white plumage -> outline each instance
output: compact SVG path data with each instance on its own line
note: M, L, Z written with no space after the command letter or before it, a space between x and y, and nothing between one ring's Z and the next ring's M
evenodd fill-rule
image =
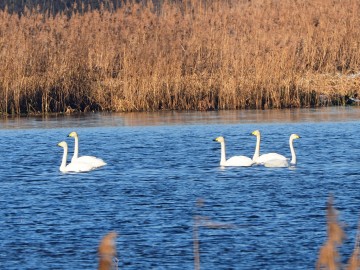
M289 163L289 159L282 160L284 159L275 159L277 158L270 159L264 162L264 166L267 167L289 167L289 165L293 165L296 165L297 161L296 154L293 145L293 141L300 138L300 136L296 134L291 134L291 135L289 139L289 143L291 155L291 159L290 164Z
M253 157L253 161L257 164L263 164L271 160L281 160L286 161L287 159L286 157L277 153L269 153L261 155L260 154L260 147L261 135L259 130L256 130L252 132L252 135L256 136L257 140L255 150Z
M217 137L214 141L216 141L220 143L221 145L221 153L220 166L238 166L247 167L252 166L254 162L253 161L251 158L244 156L234 156L226 160L226 156L225 141L224 137L220 136L221 137Z
M68 146L66 142L64 141L61 142L57 144L64 149L61 166L60 166L59 170L62 172L87 172L92 170L96 168L95 167L88 163L86 163L76 160L73 161L67 165L67 160Z
M73 156L71 160L72 162L77 161L85 163L89 163L92 166L96 168L106 165L106 163L101 159L94 156L78 156L79 150L79 138L77 133L75 132L71 132L68 136L68 137L72 137L75 139L74 152Z

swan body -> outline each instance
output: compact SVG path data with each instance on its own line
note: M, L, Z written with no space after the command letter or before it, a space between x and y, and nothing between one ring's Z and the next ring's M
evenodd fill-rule
M272 159L270 160L268 160L262 164L266 167L275 168L280 168L289 167L289 165L288 160Z
M64 141L61 142L57 144L64 149L62 160L62 162L59 169L62 172L87 172L92 170L96 168L95 167L88 163L85 163L77 160L73 161L67 165L66 164L67 159L68 147L67 143Z
M219 142L221 145L221 153L220 166L236 166L247 167L252 166L254 162L251 158L244 156L234 156L226 160L226 154L225 143L225 139L221 136L213 140Z
M260 147L261 135L259 130L256 130L252 132L252 135L256 136L257 140L255 150L253 157L253 161L257 164L263 164L271 160L281 160L286 161L287 159L286 157L277 153L269 153L261 155L260 154Z
M267 167L289 167L289 165L293 165L296 165L297 161L296 154L293 145L293 141L296 139L302 138L299 135L295 134L291 134L290 138L289 139L289 143L291 155L291 159L290 164L289 163L289 159L282 160L284 159L276 159L276 158L268 160L265 163L264 161L264 166Z
M256 159L256 163L259 164L263 164L268 161L270 160L274 160L274 159L278 160L282 160L284 161L288 159L284 156L280 154L276 153L268 153L260 156Z
M78 135L76 132L72 132L67 136L69 137L73 137L75 140L74 152L73 156L71 160L73 162L77 160L77 161L85 163L89 163L91 165L96 168L101 167L106 165L106 164L102 159L92 156L78 156L79 148L79 140Z

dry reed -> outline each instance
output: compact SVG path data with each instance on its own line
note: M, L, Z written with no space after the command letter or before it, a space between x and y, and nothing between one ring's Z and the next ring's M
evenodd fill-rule
M359 71L360 57L360 2L356 0L309 0L299 1L255 0L249 1L227 0L189 0L185 1L163 1L160 7L155 8L151 1L141 5L129 0L117 9L105 8L80 12L84 7L75 8L70 16L64 12L55 14L34 9L25 9L20 17L5 10L0 10L0 114L29 114L74 111L127 111L249 109L300 107L345 104L345 97L358 94L360 79Z
M337 247L341 244L343 240L345 235L341 227L338 222L336 210L333 206L333 197L329 197L327 205L327 234L328 238L325 244L321 248L319 254L318 263L317 261L316 269L322 269L335 270L339 269L339 265L338 261L339 259L339 255L337 251Z
M360 221L359 221L355 244L354 250L351 257L350 257L347 270L359 270L360 268Z
M338 218L337 211L333 205L333 198L332 196L328 198L327 207L327 239L324 245L320 249L317 263L316 264L316 269L318 270L322 269L327 270L337 270L342 268L339 262L340 260L340 256L337 249L342 243L345 237L344 231L343 230L338 222ZM346 270L359 270L360 268L359 245L360 247L360 221L355 242L355 247L352 256L350 257Z
M99 257L99 261L98 270L109 270L113 269L113 260L116 255L115 239L118 235L114 232L111 232L106 235L103 238L100 243L98 250Z

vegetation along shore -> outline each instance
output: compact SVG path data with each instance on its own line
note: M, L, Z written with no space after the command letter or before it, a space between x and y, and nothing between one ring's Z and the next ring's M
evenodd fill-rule
M359 92L360 70L360 0L306 0L302 1L286 0L279 1L275 0L191 0L187 1L144 1L140 4L133 1L127 1L116 7L109 5L86 9L84 5L72 6L71 12L65 10L57 12L45 11L39 8L26 8L21 12L12 12L6 7L0 11L0 114L29 114L80 111L118 111L197 110L251 109L315 107L346 104L349 97L356 97Z

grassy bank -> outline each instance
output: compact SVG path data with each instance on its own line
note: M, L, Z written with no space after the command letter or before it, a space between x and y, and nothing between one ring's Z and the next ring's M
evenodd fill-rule
M66 13L54 16L34 10L25 10L22 17L5 11L0 11L0 114L8 114L103 110L116 111L191 110L300 107L345 104L345 96L353 96L359 92L360 74L360 2L356 0L313 0L295 1L291 0L209 1L190 0L185 3L163 3L161 9L157 10L151 5L127 4L115 10L104 9L74 13L69 17Z

